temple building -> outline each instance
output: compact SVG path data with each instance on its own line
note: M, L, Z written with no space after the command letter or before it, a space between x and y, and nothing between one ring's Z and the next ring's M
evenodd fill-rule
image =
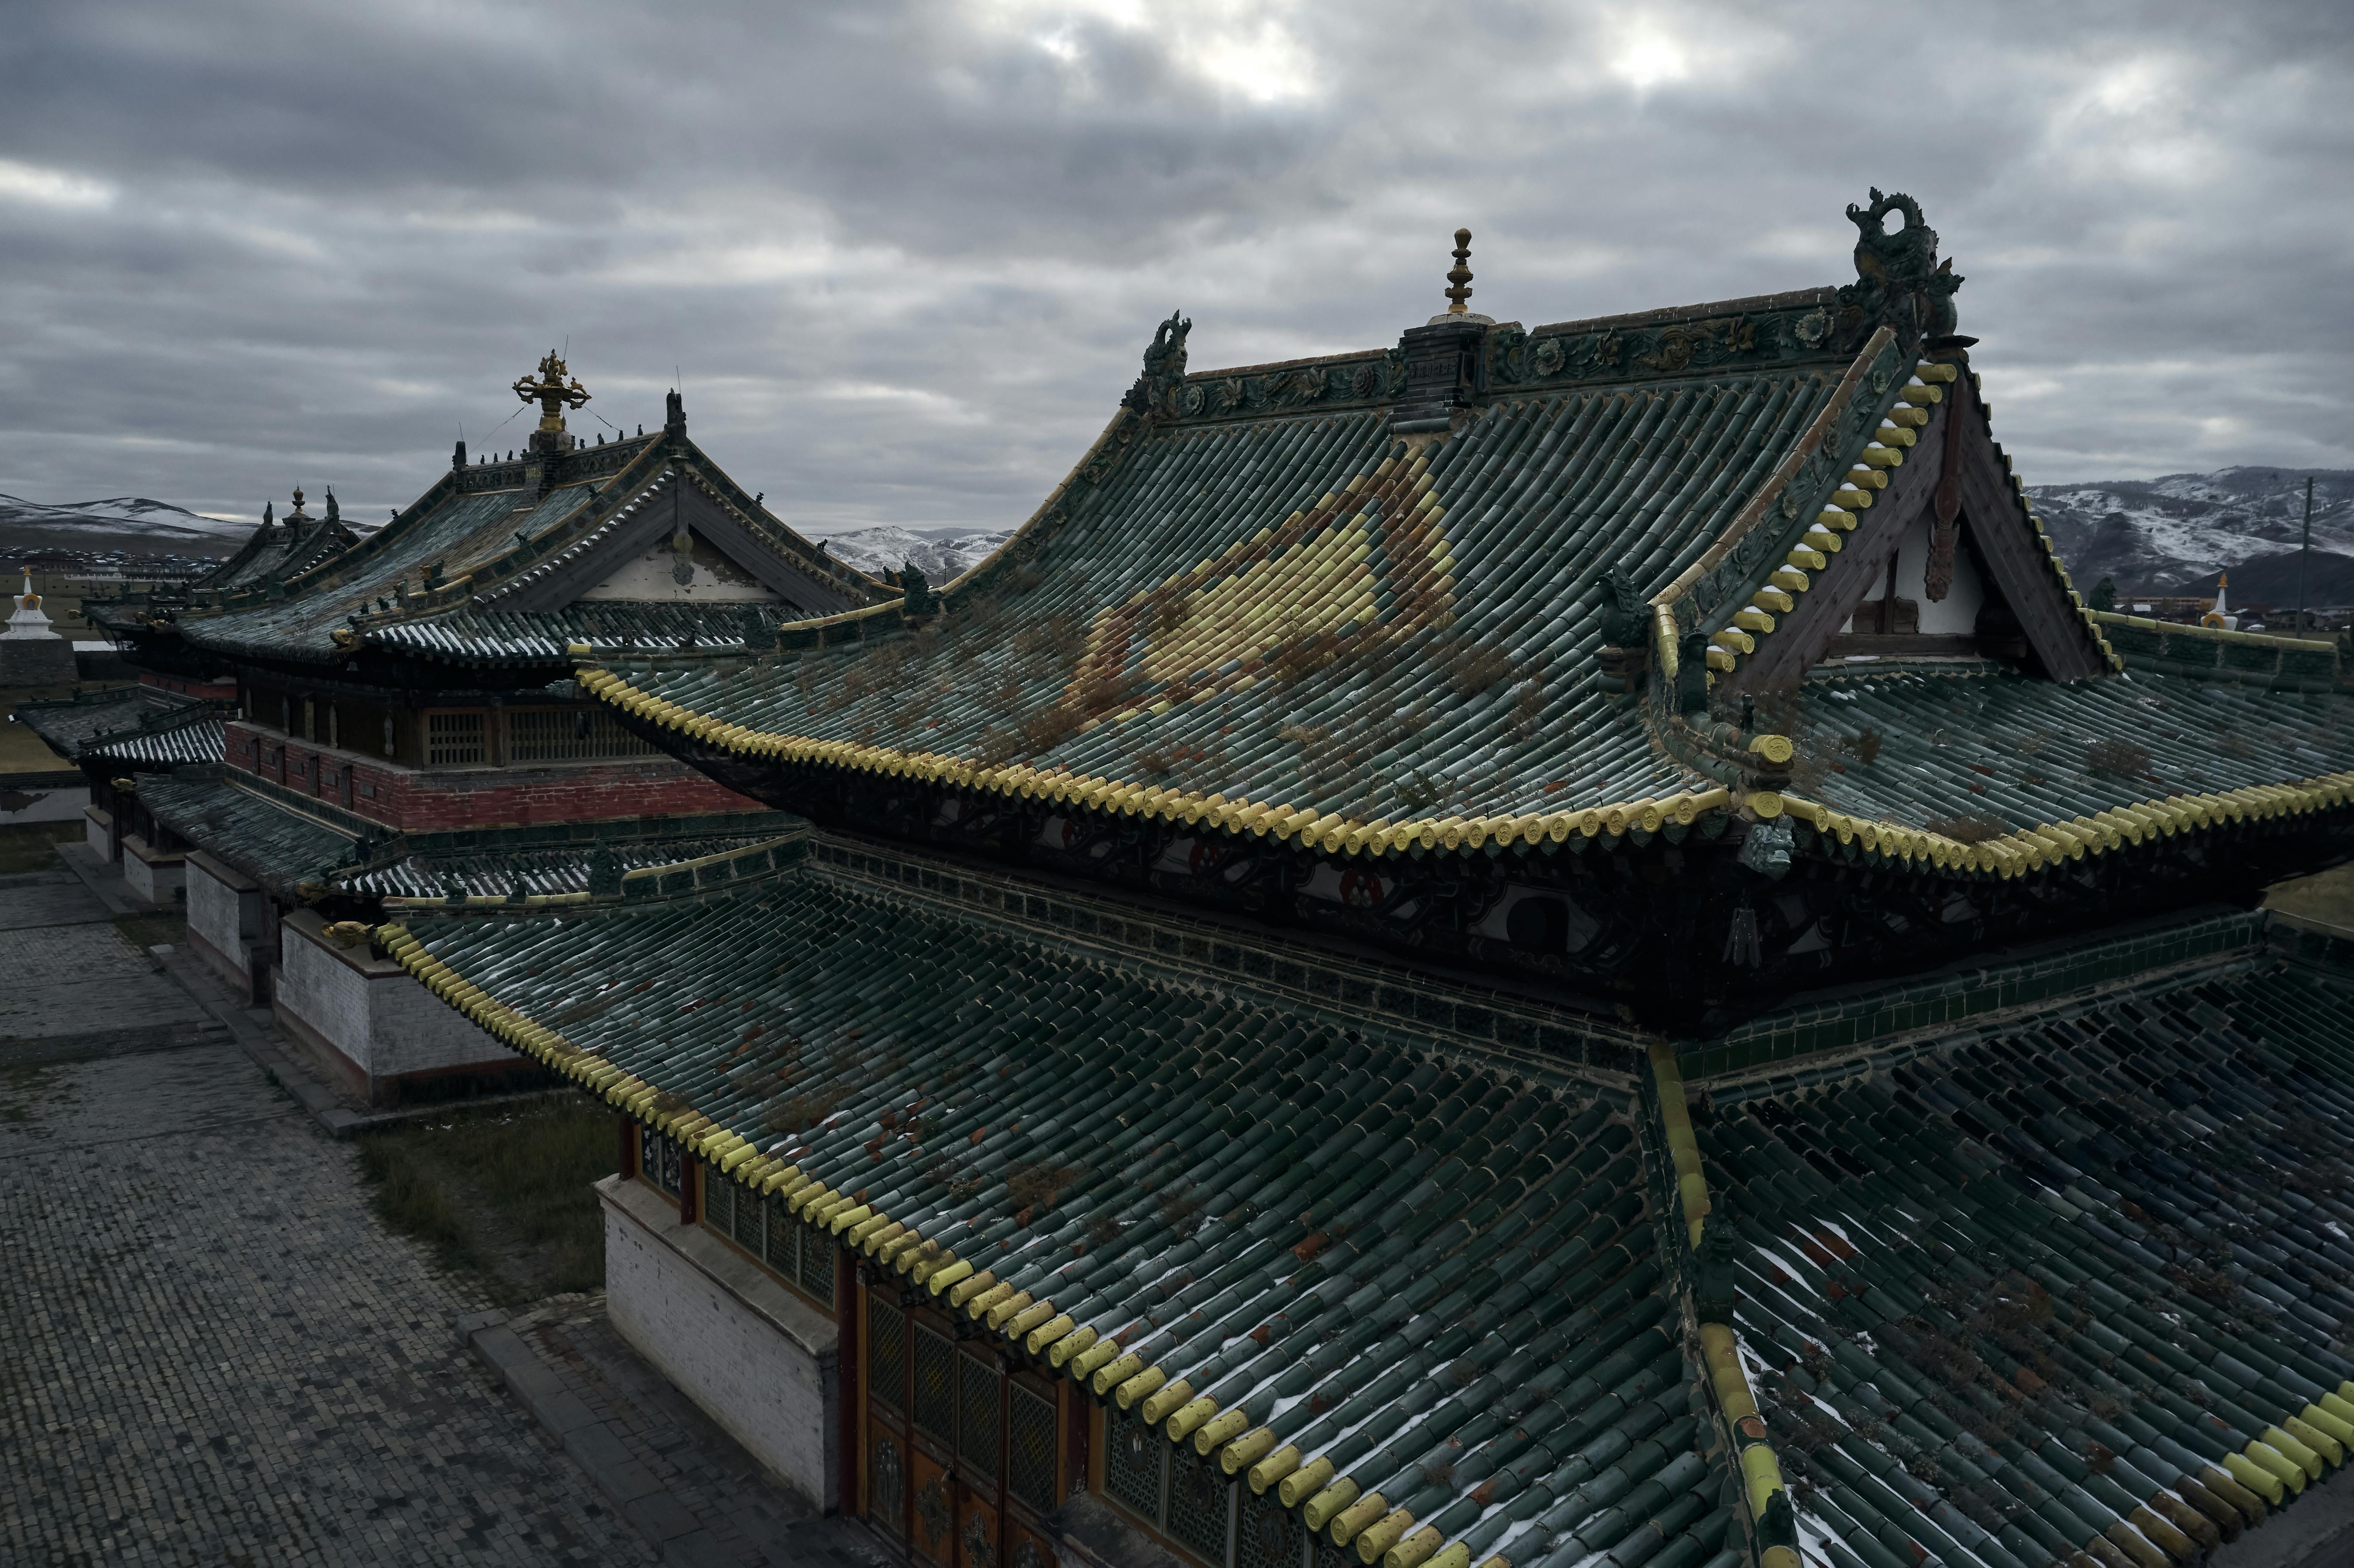
M1934 233L1908 196L1872 195L1842 285L1533 327L1474 313L1463 232L1443 313L1365 352L1202 373L1173 315L1100 436L999 553L945 588L675 648L574 610L532 668L605 724L783 815L764 841L609 887L387 895L369 940L474 1025L617 1107L625 1168L601 1187L613 1322L768 1465L924 1568L2167 1568L2260 1526L2343 1463L2354 1440L2354 971L2347 948L2261 913L2264 886L2354 853L2354 686L2332 647L2087 612L1999 443ZM360 614L335 642L360 673L495 627L481 608L451 621ZM231 726L292 753L299 660L239 677L284 724ZM286 611L220 609L175 630L225 646ZM493 603L527 565L466 587Z
M147 594L91 609L144 674L140 687L49 710L37 725L94 778L92 834L151 897L185 896L193 949L260 1001L356 1096L377 1104L544 1079L546 1070L432 1002L404 971L363 940L387 897L502 898L636 892L647 869L720 860L776 835L784 817L659 751L577 687L567 645L584 638L649 651L766 653L788 622L826 626L901 593L837 562L778 521L691 441L677 393L655 432L582 441L567 423L590 395L552 353L513 390L542 415L522 452L471 458L461 441L449 469L418 500L364 538L345 525L331 492L323 519L307 514L302 491L232 558L180 594Z

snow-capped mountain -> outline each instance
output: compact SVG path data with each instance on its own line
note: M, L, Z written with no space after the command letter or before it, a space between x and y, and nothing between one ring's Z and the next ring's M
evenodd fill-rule
M167 546L232 541L241 544L251 533L253 524L203 516L172 504L143 497L120 497L73 503L42 503L0 493L0 537L44 544L81 545L94 533L139 537Z
M823 541L836 558L869 575L879 576L884 570L896 571L907 562L916 566L934 587L942 586L979 563L1011 537L1012 530L989 531L946 528L911 529L896 525L878 525L807 535L814 541Z
M2079 590L2088 592L2102 577L2111 577L2122 593L2211 591L2217 573L2229 571L2234 601L2295 603L2302 577L2306 602L2317 605L2354 602L2354 471L2316 471L2314 492L2311 559L2299 562L2306 472L2273 468L2234 467L2202 474L2175 474L2153 480L2030 486L2031 494Z

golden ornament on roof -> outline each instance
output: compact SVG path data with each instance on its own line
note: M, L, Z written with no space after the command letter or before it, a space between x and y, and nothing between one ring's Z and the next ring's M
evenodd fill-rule
M543 411L539 428L543 431L560 431L566 429L561 411L567 406L576 409L590 399L590 394L574 378L570 377L566 362L553 350L538 364L536 380L530 375L517 379L513 388L524 403L539 402Z

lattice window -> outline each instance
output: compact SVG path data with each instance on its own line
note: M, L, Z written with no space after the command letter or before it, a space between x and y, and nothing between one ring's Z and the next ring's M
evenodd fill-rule
M716 1179L733 1192L734 1213L730 1233L738 1245L756 1256L761 1255L764 1204L758 1196L748 1189L739 1190L735 1182L723 1175Z
M1296 1513L1283 1506L1274 1489L1257 1495L1245 1487L1236 1492L1238 1511L1235 1545L1235 1568L1304 1568L1306 1534Z
M734 1185L715 1167L706 1165L704 1170L704 1186L705 1208L703 1222L705 1227L724 1236L732 1236L735 1224L736 1192Z
M895 1536L902 1532L906 1494L906 1460L897 1437L883 1427L873 1430L868 1500L868 1522L879 1524Z
M904 1313L871 1295L868 1303L868 1392L871 1398L895 1412L904 1411L906 1404L906 1320Z
M477 765L487 761L484 715L479 711L434 712L427 715L428 766Z
M799 1278L799 1235L801 1227L781 1198L770 1197L763 1203L766 1234L763 1255L767 1264L790 1279Z
M508 759L514 763L596 759L654 755L657 749L624 728L605 709L507 709Z
M836 1270L835 1247L831 1234L817 1226L805 1226L801 1245L801 1265L800 1282L802 1289L820 1302L830 1307L834 1303Z
M1163 1444L1171 1451L1166 1530L1170 1536L1204 1562L1224 1568L1227 1562L1228 1536L1236 1483L1221 1473L1214 1458L1197 1455L1190 1444Z
M679 1193L679 1150L672 1140L650 1128L641 1126L640 1134L640 1171L642 1175L659 1189L673 1196Z
M1009 1382L1007 1486L1010 1494L1042 1515L1051 1510L1059 1500L1055 1494L1055 1406L1054 1401L1015 1382Z
M955 1439L956 1353L950 1340L920 1325L914 1326L914 1370L911 1414L917 1426L952 1447Z
M999 1416L1001 1376L995 1366L970 1356L960 1356L960 1456L973 1474L993 1479L999 1472Z
M1158 1527L1161 1523L1163 1486L1170 1446L1138 1411L1125 1412L1108 1411L1109 1424L1106 1444L1105 1489L1108 1495L1140 1518Z

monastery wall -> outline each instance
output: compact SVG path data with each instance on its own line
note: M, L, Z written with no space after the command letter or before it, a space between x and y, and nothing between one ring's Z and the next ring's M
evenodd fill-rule
M606 1218L605 1272L608 1312L613 1325L653 1365L781 1478L830 1512L838 1500L839 1429L838 1332L835 1324L699 1226L680 1224L676 1204L636 1180L615 1175L596 1183Z
M250 954L248 945L260 935L260 893L256 885L203 852L192 852L186 865L186 920L192 943L206 960L232 978L250 986Z
M231 722L226 731L226 763L404 832L424 832L636 816L701 814L766 809L669 758L560 766L472 767L421 770L305 742L243 722Z
M366 945L343 949L323 936L323 923L314 910L298 910L287 916L281 925L281 961L271 1000L280 1022L323 1055L375 1104L398 1100L403 1078L471 1072L491 1076L529 1071L529 1064L461 1015L439 1001L396 961L372 956Z

